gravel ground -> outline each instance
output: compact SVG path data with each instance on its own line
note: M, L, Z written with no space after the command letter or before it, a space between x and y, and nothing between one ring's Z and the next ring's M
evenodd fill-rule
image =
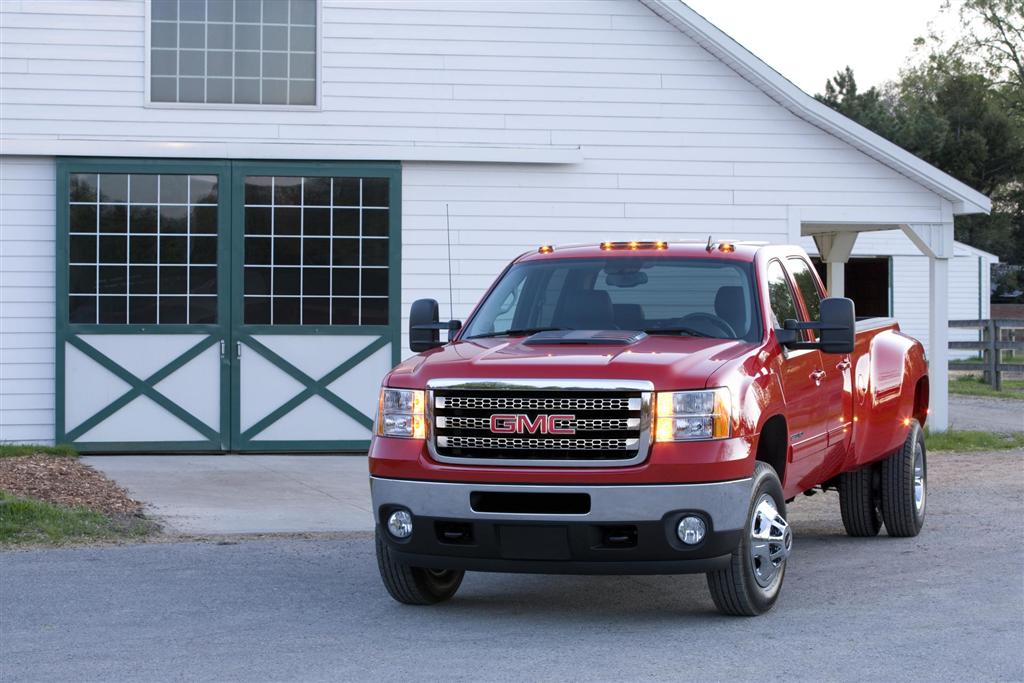
M1024 451L962 455L937 453L930 457L929 517L917 539L852 539L843 535L834 493L800 499L790 508L797 539L782 598L772 613L752 620L717 616L701 577L564 577L470 574L453 602L432 608L403 607L391 601L380 586L369 536L355 533L333 539L163 543L118 547L0 553L0 680L162 681L167 680L617 680L1024 680L1024 554L1019 523L1024 513Z
M952 428L958 430L975 430L997 432L1024 432L1024 401L1008 399L969 396L950 394L950 420Z

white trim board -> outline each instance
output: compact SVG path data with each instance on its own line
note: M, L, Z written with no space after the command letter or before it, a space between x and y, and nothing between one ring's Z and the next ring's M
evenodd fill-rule
M583 161L582 149L572 146L476 146L413 144L409 145L325 144L297 144L285 141L271 143L254 141L210 142L163 141L157 140L32 139L0 138L0 148L5 156L96 156L98 145L102 145L105 156L161 158L195 158L297 160L340 159L357 161L373 160L549 164L575 164Z

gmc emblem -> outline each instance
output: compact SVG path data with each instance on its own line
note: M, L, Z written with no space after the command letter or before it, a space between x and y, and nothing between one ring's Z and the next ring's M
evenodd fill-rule
M527 414L495 414L490 417L490 432L501 434L530 434L573 435L577 432L572 424L576 415L568 414L539 415L532 419Z

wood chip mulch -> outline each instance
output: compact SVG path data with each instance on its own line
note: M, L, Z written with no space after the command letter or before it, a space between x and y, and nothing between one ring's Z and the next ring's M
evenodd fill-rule
M61 505L86 507L111 516L121 517L141 515L143 503L132 499L124 489L92 468L74 458L42 455L0 458L0 489L16 496L33 498Z

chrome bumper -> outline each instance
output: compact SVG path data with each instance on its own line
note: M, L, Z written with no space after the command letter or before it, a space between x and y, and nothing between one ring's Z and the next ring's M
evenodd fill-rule
M597 486L498 484L474 484L379 478L371 476L371 489L375 520L380 518L381 507L398 506L406 508L415 516L462 520L592 522L640 522L661 520L668 512L684 510L701 511L709 517L715 531L739 530L745 525L751 492L751 479L711 483L651 485L601 485ZM590 496L590 512L583 514L546 514L478 512L471 507L472 492L556 493L582 493Z

